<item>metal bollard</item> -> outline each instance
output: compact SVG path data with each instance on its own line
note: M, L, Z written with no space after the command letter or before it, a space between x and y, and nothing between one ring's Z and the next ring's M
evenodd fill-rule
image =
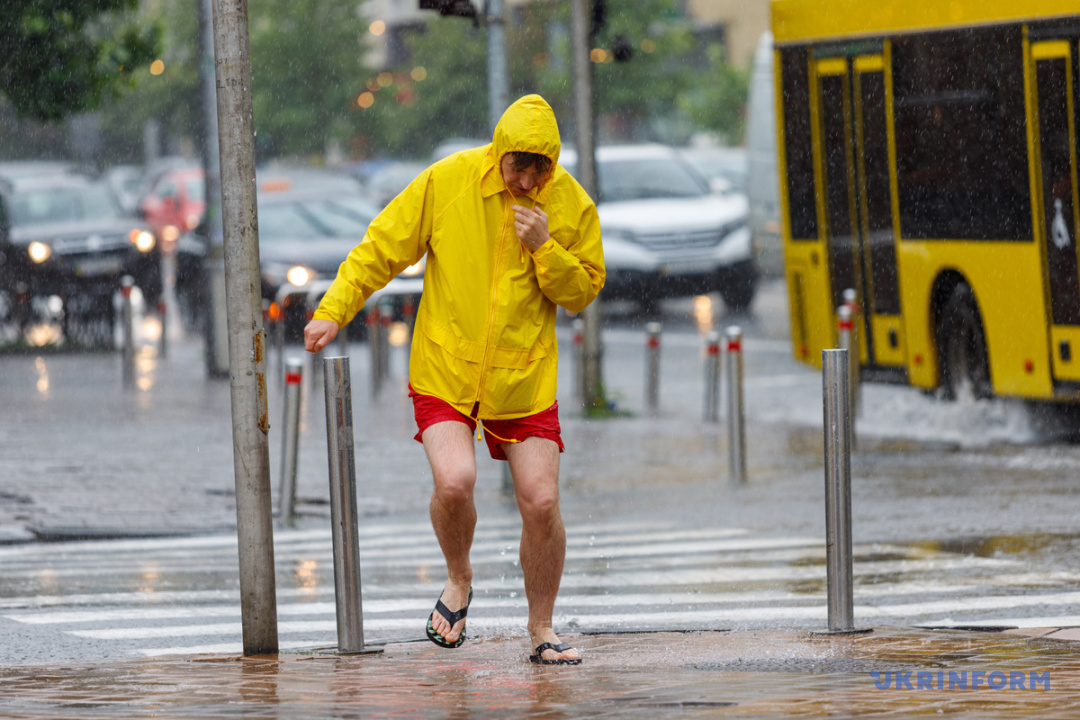
M653 413L658 412L659 406L660 345L660 338L662 327L660 322L648 322L646 326L647 340L646 344L647 350L646 377L646 402L648 410Z
M276 365L275 372L280 388L285 376L284 362L285 342L285 311L278 301L272 302L268 311L268 316L272 341L275 349L275 359Z
M335 339L338 341L338 345L339 351L342 356L348 356L348 345L349 341L348 336L348 325L344 325L340 327Z
M719 422L719 396L720 374L720 353L719 332L712 331L707 335L706 348L705 379L704 422Z
M850 450L851 432L848 364L849 356L847 349L822 350L824 431L825 435L826 558L827 574L828 633L868 632L868 630L854 628L850 490L851 454Z
M850 288L843 291L842 295L844 304L850 308L851 316L851 351L849 355L849 373L851 377L850 391L851 395L852 419L853 424L862 413L861 376L861 350L860 333L862 326L861 309L855 289Z
M405 363L406 381L408 381L410 375L411 349L415 324L415 300L413 295L409 294L404 296L403 301L403 311L404 321L408 330L408 338L405 345Z
M157 311L160 321L161 328L159 342L159 357L164 358L167 356L167 350L168 346L167 341L168 332L167 329L168 325L167 318L167 304L164 296L159 298L157 305Z
M338 645L339 653L350 654L364 652L364 642L358 538L357 503L349 359L342 357L327 357L323 359L330 489Z
M280 486L279 517L290 527L294 525L295 511L296 481L298 458L298 448L303 368L303 360L291 357L286 364L286 370L284 378L285 390L281 475Z
M131 296L134 280L132 276L126 275L121 278L120 289L123 300L122 305L123 338L122 351L122 375L124 387L129 388L135 385L135 370L134 363L135 357L134 324L133 310Z
M584 352L583 351L584 330L585 322L581 317L574 319L572 323L572 355L575 378L574 393L579 403L583 406L587 405L586 392Z
M377 398L381 390L382 380L381 370L383 365L381 355L383 345L380 337L382 330L382 325L379 317L380 313L378 306L373 304L368 310L366 316L367 337L370 353L370 390L372 399Z
M837 319L838 337L840 349L847 351L849 360L847 383L849 388L848 397L848 414L852 426L851 441L854 448L855 440L854 422L856 411L852 390L858 382L851 365L858 366L858 350L856 342L851 306L844 304L837 311Z
M388 300L380 302L380 316L379 316L381 328L379 336L380 346L380 375L384 383L390 378L390 347L389 340L393 316L393 308L392 301Z
M725 364L728 432L729 438L729 464L731 480L736 483L746 483L745 430L743 380L742 329L737 326L731 326L725 329Z

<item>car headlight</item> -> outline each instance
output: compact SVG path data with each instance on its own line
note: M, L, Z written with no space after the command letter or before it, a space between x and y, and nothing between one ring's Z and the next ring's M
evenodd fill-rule
M407 277L414 277L423 273L425 269L426 262L426 258L422 258L419 262L408 267L400 274Z
M46 243L36 241L29 244L28 249L29 256L33 262L39 264L44 262L51 256L52 252L51 246Z
M144 253L148 252L154 248L156 244L156 239L152 233L137 228L130 231L128 238L131 243L136 246L139 251Z
M298 286L302 286L317 278L317 273L303 266L296 265L290 268L286 274L286 278L291 285Z

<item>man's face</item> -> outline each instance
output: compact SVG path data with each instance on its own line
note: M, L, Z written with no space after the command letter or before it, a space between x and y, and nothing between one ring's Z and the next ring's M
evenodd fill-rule
M541 186L551 172L540 172L535 164L521 170L516 170L513 166L511 154L506 154L501 161L501 170L504 181L514 195L525 195L535 187Z

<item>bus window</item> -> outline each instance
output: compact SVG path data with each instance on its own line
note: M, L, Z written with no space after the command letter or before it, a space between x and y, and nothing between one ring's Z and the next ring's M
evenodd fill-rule
M1033 239L1025 123L1022 38L1019 25L922 34L893 39L893 71L900 221L902 238L977 240Z
M784 146L786 166L786 184L789 208L791 239L818 239L818 233L810 117L809 60L807 48L784 49L780 54L781 76L783 100Z

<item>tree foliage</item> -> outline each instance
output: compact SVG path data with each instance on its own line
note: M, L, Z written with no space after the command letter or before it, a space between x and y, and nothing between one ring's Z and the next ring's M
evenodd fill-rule
M160 28L154 24L140 26L132 22L130 14L138 0L2 0L0 11L0 92L6 96L18 113L43 120L54 120L94 108L132 82L133 75L155 57L160 45Z

